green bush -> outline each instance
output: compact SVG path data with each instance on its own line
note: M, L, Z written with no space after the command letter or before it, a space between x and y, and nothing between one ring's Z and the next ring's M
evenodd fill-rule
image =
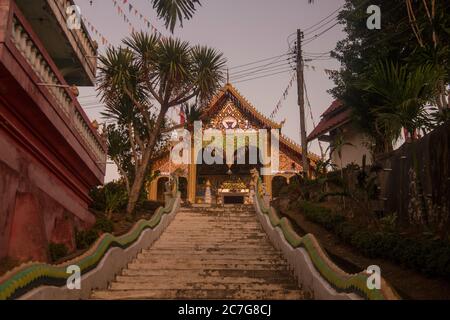
M76 231L76 235L75 236L77 249L82 250L89 248L98 238L98 230L97 230L93 228L92 229L83 231Z
M164 202L160 202L154 201L144 200L146 201L141 201L141 202L137 204L137 208L139 211L151 213L158 209L159 207L164 206Z
M336 225L345 221L345 219L342 215L334 214L329 209L321 207L305 201L301 201L297 204L299 204L300 209L305 215L308 219L321 225L328 230L333 230Z
M116 211L125 210L128 200L126 188L124 183L120 182L111 182L105 185L93 188L90 192L90 196L93 201L90 207L91 209L102 212L112 211Z
M66 245L64 244L50 243L48 247L49 252L51 261L54 262L55 262L68 255L68 249Z
M114 226L113 222L105 217L100 217L98 218L97 218L96 222L93 228L94 229L102 233L112 233L114 230Z
M367 226L361 225L356 225L346 220L342 215L334 214L330 210L309 202L304 201L300 201L296 203L307 219L320 225L332 232L343 242L350 245L358 250L361 254L370 258L384 258L404 266L418 271L430 276L439 276L450 280L450 241L440 240L428 238L416 238L406 237L400 234L390 231L390 228L384 228L380 231L371 230Z

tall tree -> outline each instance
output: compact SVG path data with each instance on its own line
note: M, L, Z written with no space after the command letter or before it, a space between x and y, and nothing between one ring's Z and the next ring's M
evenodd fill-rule
M201 5L200 0L151 0L153 7L156 11L159 18L164 20L166 28L173 32L178 21L179 21L181 26L183 25L183 19L190 20L196 10L196 5Z
M403 71L408 74L425 65L432 66L437 69L448 68L448 48L443 45L446 41L441 41L442 45L440 49L434 47L432 32L429 37L423 37L425 46L422 48L418 43L408 15L408 0L372 0L370 4L378 5L382 10L382 26L380 30L369 30L366 24L368 16L365 5L368 0L346 0L345 6L338 16L338 20L344 27L347 37L338 43L331 55L341 62L341 69L331 73L331 77L334 81L336 86L330 91L336 98L340 99L353 110L353 116L360 129L373 139L374 144L373 149L375 154L392 150L392 143L399 133L386 126L381 126L377 113L381 111L379 106L383 105L382 96L373 92L362 90L361 83L376 72L375 68L384 62L393 62L400 66L409 69ZM420 25L429 20L425 13L415 21ZM443 10L449 5L442 1L435 0L437 5L439 1L439 9ZM448 73L442 73L442 82L448 83ZM438 34L442 35L446 32L444 27L440 27ZM386 90L392 90L385 81ZM389 116L385 112L384 117ZM438 51L442 52L437 56Z
M141 32L134 34L123 41L124 47L110 49L100 59L101 64L99 78L99 88L102 99L106 104L113 104L120 108L123 104L117 102L125 102L131 107L125 114L131 119L139 118L144 128L130 128L129 135L136 138L137 144L132 149L139 152L139 160L135 164L135 174L131 183L127 213L133 212L141 190L143 186L150 161L154 155L161 132L170 131L163 128L168 110L194 99L200 103L206 103L216 91L224 81L224 72L225 60L222 54L211 48L203 46L192 46L187 42L171 38L161 38L155 35L149 35ZM143 131L144 135L136 134ZM113 112L110 116L115 117Z

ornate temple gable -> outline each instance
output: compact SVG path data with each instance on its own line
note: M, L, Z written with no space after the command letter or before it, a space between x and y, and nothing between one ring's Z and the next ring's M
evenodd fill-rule
M230 104L236 110L232 110L235 114L237 110L242 119L234 119L245 121L235 128L240 128L245 129L246 121L254 128L263 129L270 129L272 128L277 129L281 128L280 124L273 121L266 117L262 114L230 84L228 83L211 101L206 109L202 118L206 123L218 117L217 115L222 113L226 109L230 110ZM221 125L218 129L223 127Z
M224 125L232 124L241 129L246 129L248 123L249 129L272 129L280 129L281 125L269 119L262 114L242 96L234 86L229 83L211 100L204 114L203 119L206 123L211 122L206 126L210 128L225 129ZM290 159L301 162L302 152L302 148L292 140L281 134L280 141L280 146L284 153L289 155ZM320 157L309 152L308 156L313 167Z
M241 130L257 129L259 128L257 123L246 115L235 105L231 99L227 99L217 114L210 119L208 123L204 124L206 128L212 128L221 130L232 129L243 129Z

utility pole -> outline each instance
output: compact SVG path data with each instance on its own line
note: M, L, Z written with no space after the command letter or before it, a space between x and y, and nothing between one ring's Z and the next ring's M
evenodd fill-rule
M297 31L297 76L298 98L298 102L300 113L300 132L302 152L302 162L303 166L304 178L309 177L309 164L308 151L306 130L305 113L304 83L304 64L302 50L302 44L303 34L299 28Z

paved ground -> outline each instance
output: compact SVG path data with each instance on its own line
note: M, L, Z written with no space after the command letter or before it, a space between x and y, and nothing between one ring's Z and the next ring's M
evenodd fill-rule
M92 299L259 299L304 299L304 294L298 289L296 281L288 270L286 262L272 245L258 222L253 207L232 207L223 209L182 209L158 241L150 248L144 251L112 282L107 290L93 292Z

